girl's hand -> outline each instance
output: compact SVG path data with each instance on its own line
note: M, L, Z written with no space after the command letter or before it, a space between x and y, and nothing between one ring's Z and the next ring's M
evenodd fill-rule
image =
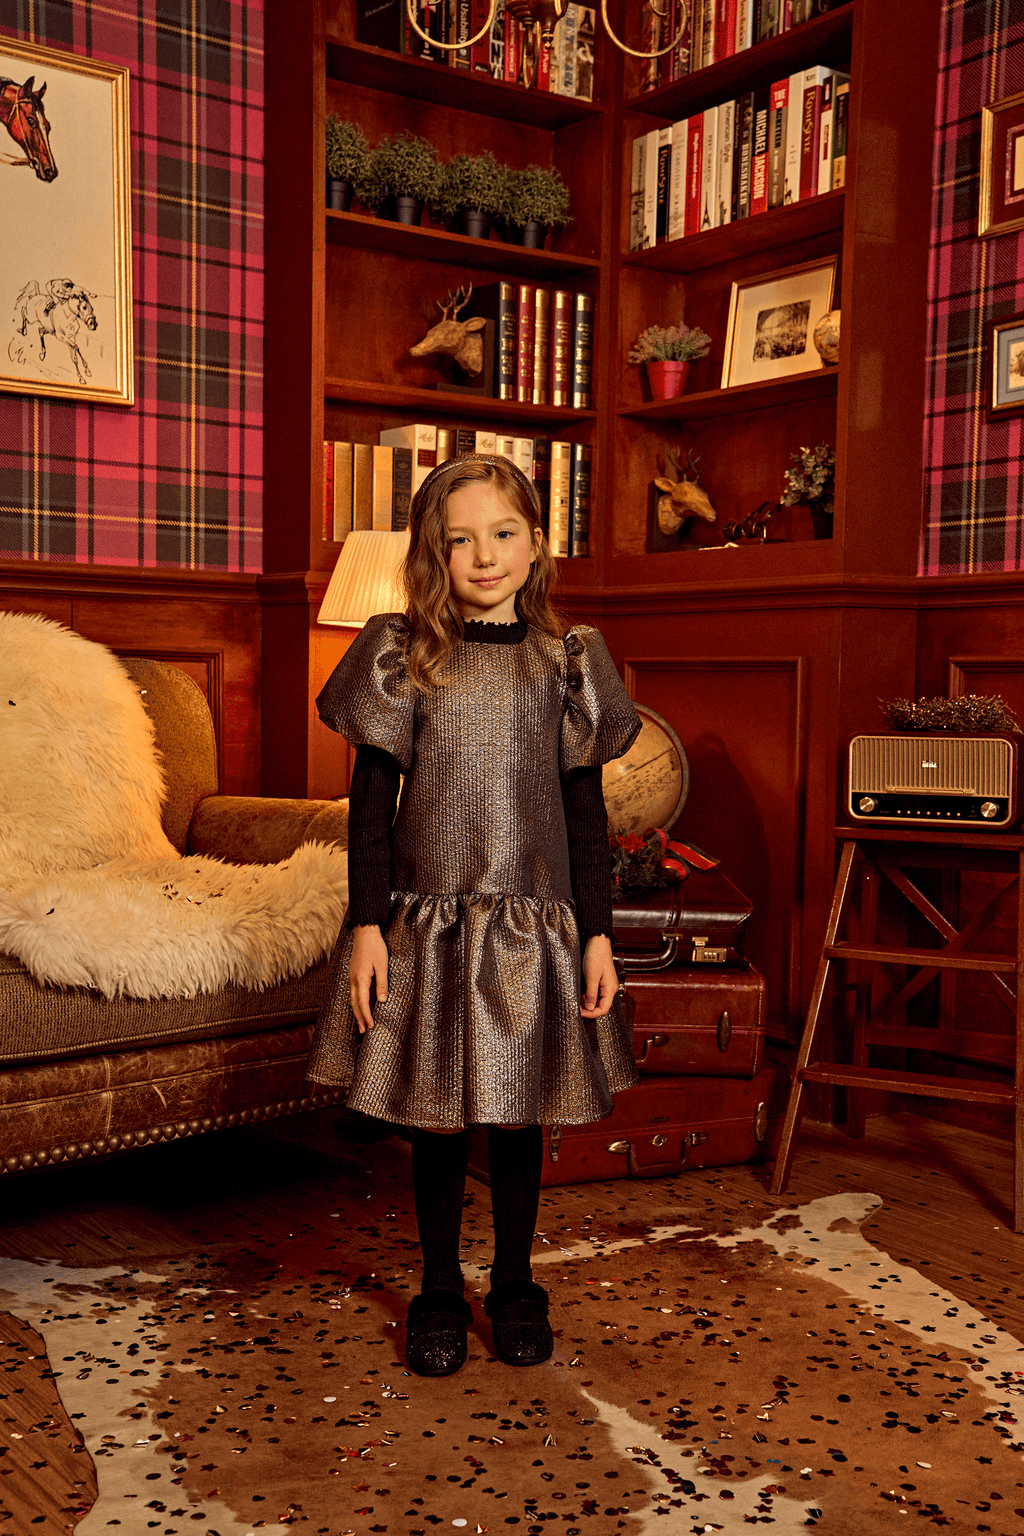
M585 948L582 965L585 985L585 992L580 1009L581 1016L588 1018L604 1017L609 1011L618 988L618 980L613 961L611 941L607 935L593 935L588 940Z
M361 1034L372 1028L374 1023L371 1004L371 984L375 984L376 997L379 1002L386 1002L388 993L388 951L379 925L360 925L354 929L349 971L351 1005Z

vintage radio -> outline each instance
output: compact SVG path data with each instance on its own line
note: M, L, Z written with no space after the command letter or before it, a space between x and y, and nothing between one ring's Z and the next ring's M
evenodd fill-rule
M977 735L895 733L857 736L850 741L847 782L847 812L854 822L909 823L952 823L987 829L1008 828L1018 820L1018 746L1013 738L995 734Z

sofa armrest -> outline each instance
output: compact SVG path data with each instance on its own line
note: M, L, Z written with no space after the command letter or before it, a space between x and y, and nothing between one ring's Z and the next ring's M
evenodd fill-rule
M348 802L264 797L212 796L201 801L195 810L188 835L188 853L219 857L233 864L272 864L286 859L303 843L313 841L347 847Z

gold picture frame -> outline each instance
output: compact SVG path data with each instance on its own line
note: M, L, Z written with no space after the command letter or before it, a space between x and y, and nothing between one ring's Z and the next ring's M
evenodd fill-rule
M129 69L0 36L0 183L8 239L0 269L0 391L131 405L134 401Z
M760 382L820 369L825 365L813 344L814 326L833 306L838 258L835 254L736 282L732 286L721 388Z
M1024 228L1024 91L984 107L981 116L981 165L978 231L979 237L986 238Z

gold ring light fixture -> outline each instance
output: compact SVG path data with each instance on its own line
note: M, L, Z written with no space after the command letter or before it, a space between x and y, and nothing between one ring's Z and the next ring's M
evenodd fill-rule
M567 12L569 0L509 0L505 13L526 26L539 25L542 45L550 50L556 24ZM619 39L612 28L608 14L608 0L601 0L601 15L606 32L614 44L627 55L643 59L663 56L676 47L683 37L689 18L689 7L685 0L682 5L682 17L677 36L665 47L645 52L633 49ZM406 14L413 31L433 48L453 51L473 46L489 33L495 16L496 0L491 0L488 17L483 27L474 37L454 43L443 43L429 36L419 25L414 14L414 0L406 0ZM668 0L646 0L652 12L663 22L670 15Z

